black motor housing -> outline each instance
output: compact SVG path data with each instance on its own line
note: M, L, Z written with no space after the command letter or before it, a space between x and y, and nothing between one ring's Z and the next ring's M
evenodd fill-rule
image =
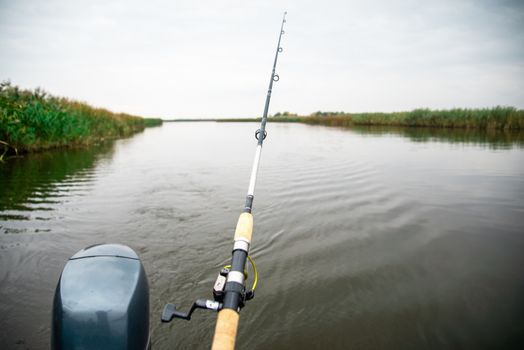
M143 266L137 254L129 247L117 244L104 244L87 247L70 258L63 271L57 286L54 299L51 343L53 349L131 349L144 350L150 348L149 327L149 287Z

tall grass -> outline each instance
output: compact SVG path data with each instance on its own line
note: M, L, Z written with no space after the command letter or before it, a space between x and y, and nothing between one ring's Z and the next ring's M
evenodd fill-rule
M114 113L102 108L94 108L84 103L50 95L40 89L32 90L24 90L3 81L0 85L0 141L4 142L4 149L10 148L25 152L64 146L85 145L105 139L128 136L136 132L143 130L146 124L158 124L158 120L146 121L142 118L122 113Z
M144 126L147 127L151 127L160 126L163 124L163 120L158 118L144 118Z
M524 111L516 109L512 107L498 107L483 109L462 109L440 110L418 109L412 111L388 113L363 113L351 114L339 112L318 112L314 113L309 116L295 117L281 116L272 118L272 122L295 122L333 126L373 125L396 126L423 127L456 128L490 130L520 130L524 129Z
M351 115L354 125L387 125L404 126L427 127L461 128L470 129L493 129L516 130L524 129L524 111L516 109L512 107L498 107L483 109L461 109L441 110L417 109L410 112L384 113L371 113Z

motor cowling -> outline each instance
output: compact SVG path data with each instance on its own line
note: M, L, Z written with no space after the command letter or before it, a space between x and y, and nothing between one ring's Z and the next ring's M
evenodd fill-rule
M150 347L149 328L149 289L146 275L142 264L137 254L129 247L117 244L105 244L87 247L70 258L64 268L57 286L54 297L51 344L53 349L135 349L144 350Z

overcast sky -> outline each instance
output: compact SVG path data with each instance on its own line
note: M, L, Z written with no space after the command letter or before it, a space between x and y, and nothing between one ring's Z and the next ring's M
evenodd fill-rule
M194 117L257 117L262 113L282 12L287 9L288 17L277 72L282 79L275 85L270 113L286 111L308 114L319 110L356 112L409 110L421 107L440 109L459 107L486 107L506 105L524 108L524 1L490 0L443 0L307 1L187 0L181 1L77 0L0 0L0 78L25 88L41 87L50 93L84 101L96 106L143 116L169 118Z

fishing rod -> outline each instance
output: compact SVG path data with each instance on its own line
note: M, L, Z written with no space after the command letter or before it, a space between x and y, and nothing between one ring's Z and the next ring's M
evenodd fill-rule
M255 188L263 143L267 136L266 127L267 119L273 84L279 80L279 75L275 72L279 54L284 50L280 46L286 20L286 11L283 16L266 99L260 127L255 133L257 144L247 193L244 208L238 219L235 231L231 262L220 271L213 289L214 300L197 299L187 313L177 311L174 304L166 304L161 317L162 322L169 322L174 318L190 320L193 312L197 309L205 309L218 311L218 314L212 348L214 350L234 349L239 320L239 312L248 300L253 298L258 279L258 274L255 263L249 255L253 231L253 217L252 212ZM245 268L249 259L255 276L252 289L246 292L246 284L247 274Z
M120 244L94 244L83 249L70 257L63 269L56 287L53 302L51 340L51 349L71 349L75 348L103 350L122 349L151 349L151 336L149 326L149 287L145 270L137 253L130 247ZM258 274L255 263L249 255L253 230L253 220L252 211L256 180L260 161L262 146L267 134L265 130L273 83L279 80L279 76L275 73L278 56L282 49L280 45L284 27L286 12L284 12L267 95L260 127L255 133L257 144L247 195L243 211L239 217L235 232L231 263L221 269L213 288L213 300L199 299L195 301L188 312L177 311L174 304L165 304L161 318L162 322L169 322L174 318L189 320L196 309L215 310L218 314L212 349L217 350L229 350L234 349L239 320L239 313L247 301L253 298L258 280ZM253 285L250 290L246 289L247 272L245 268L247 260L251 263L254 275Z

